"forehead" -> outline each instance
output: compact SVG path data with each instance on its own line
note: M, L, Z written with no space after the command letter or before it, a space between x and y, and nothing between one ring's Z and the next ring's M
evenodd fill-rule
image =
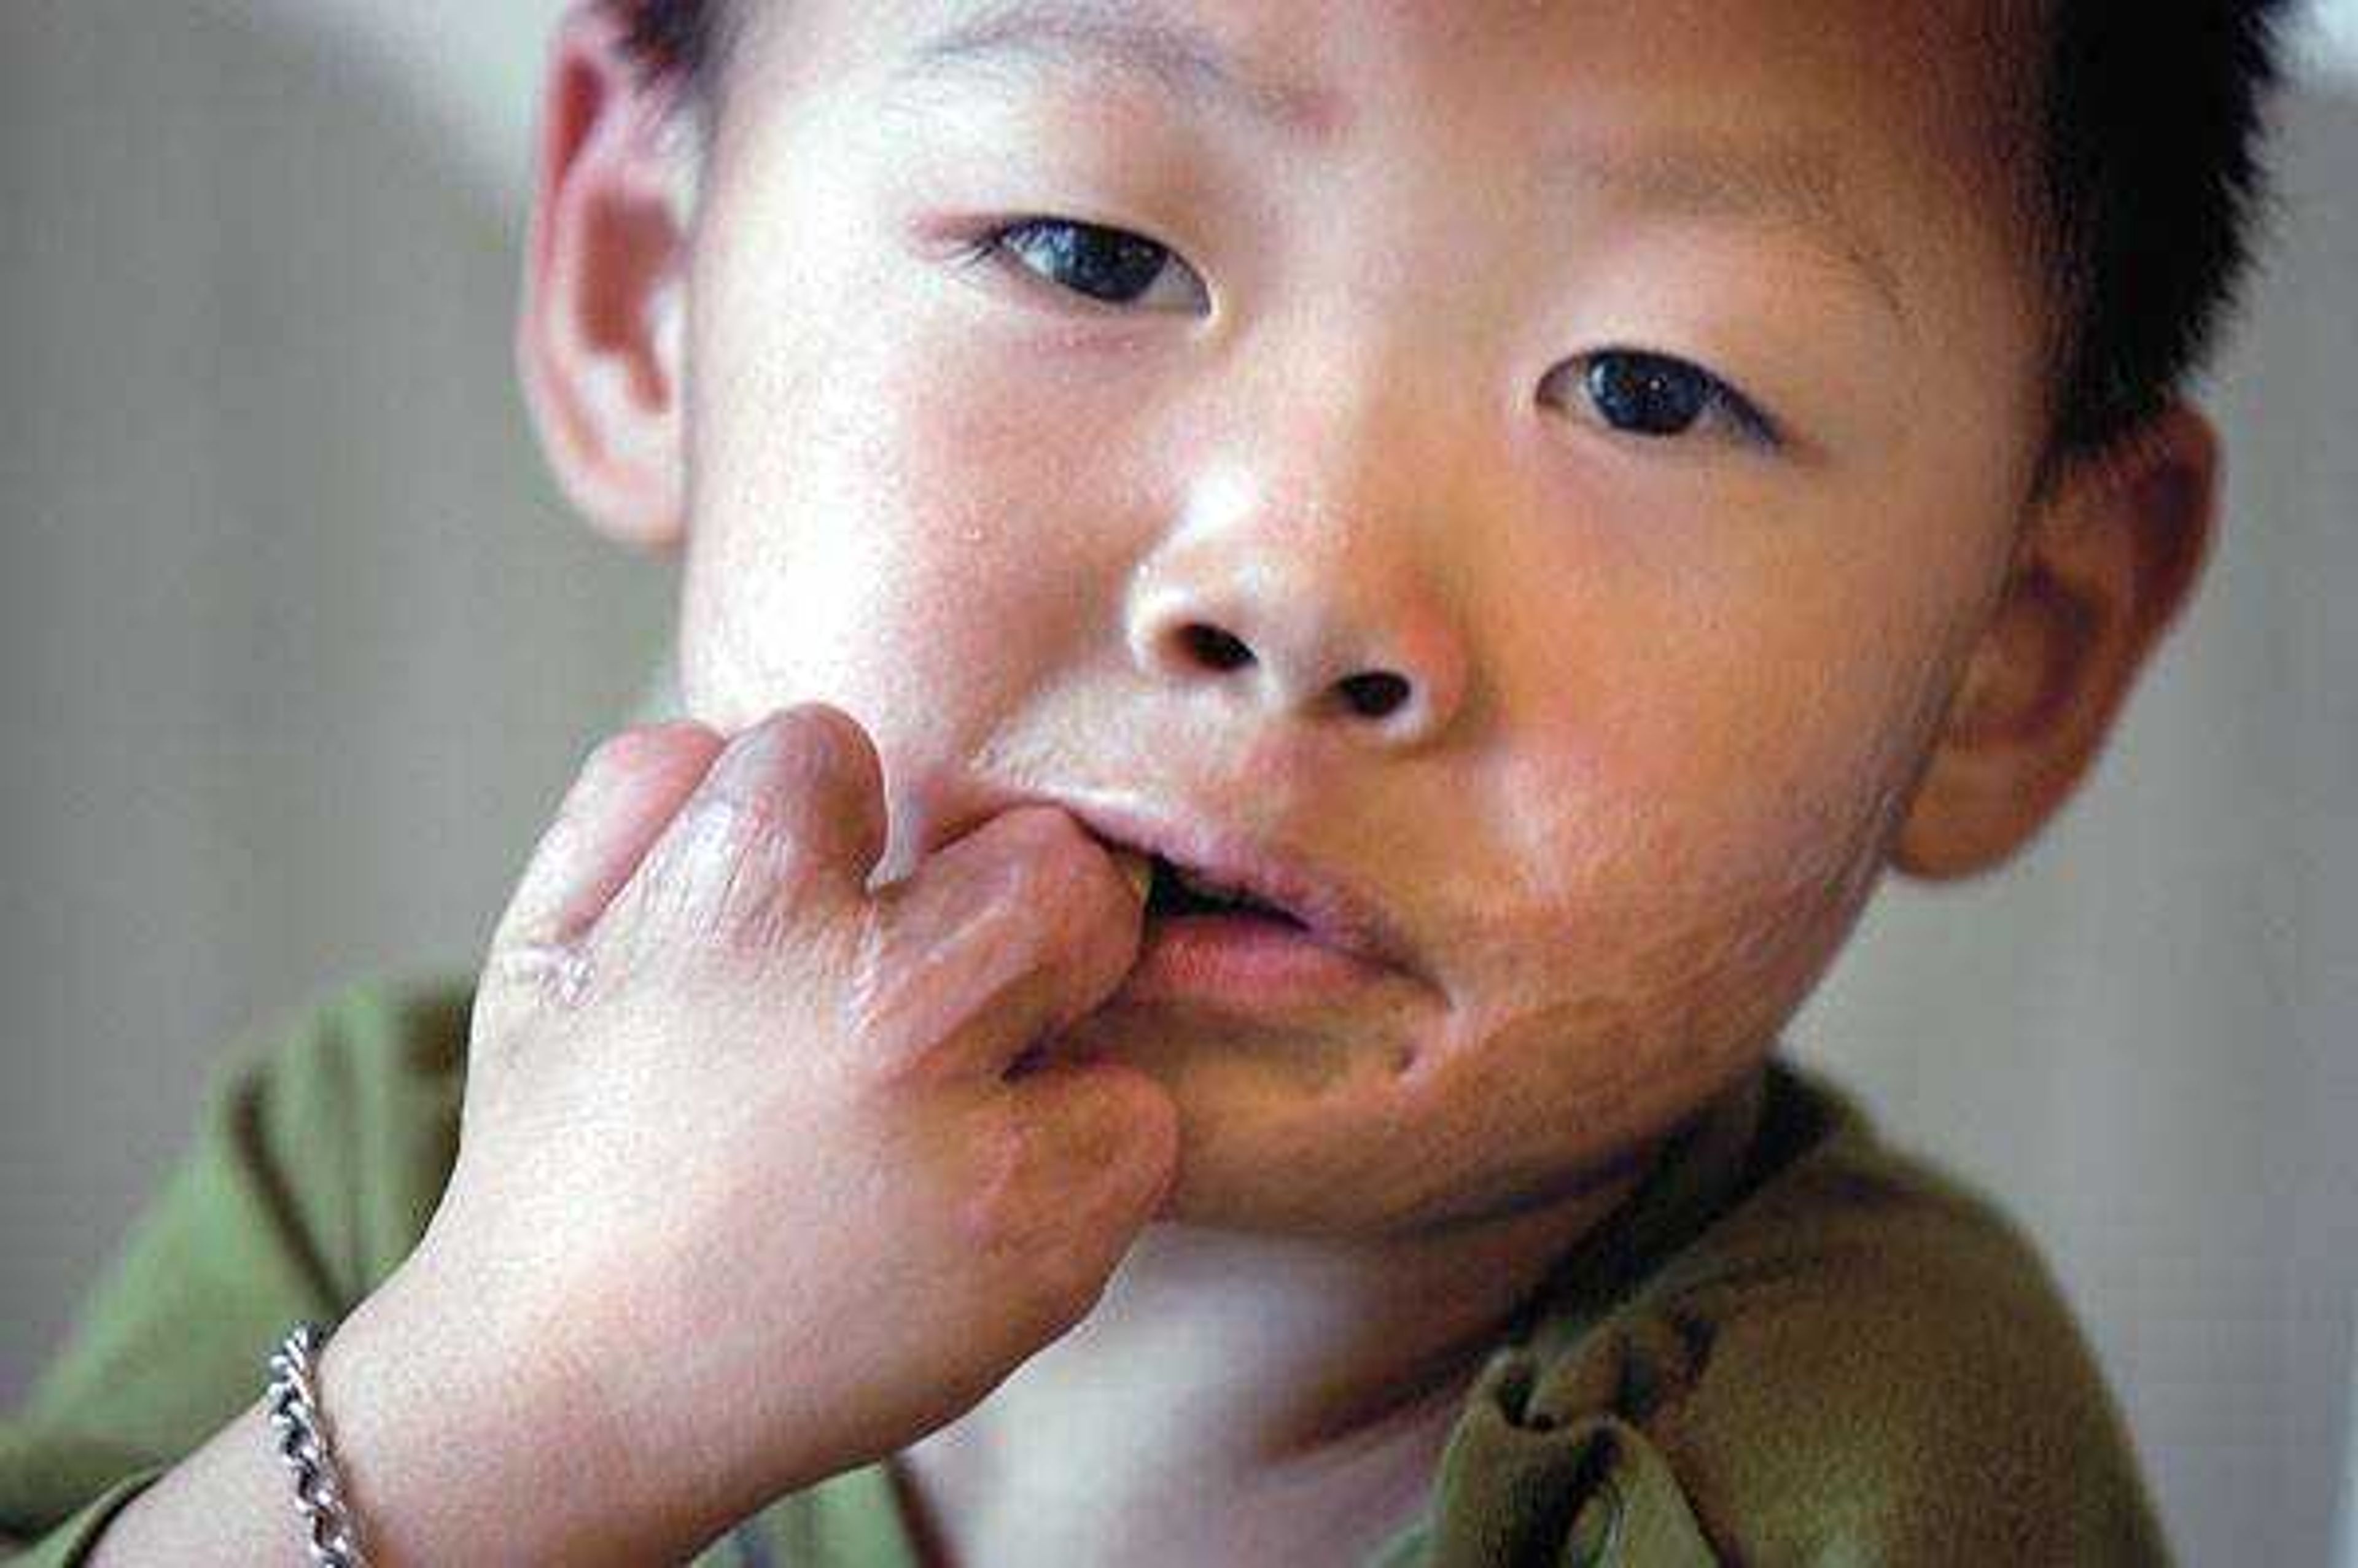
M2026 0L800 0L756 10L745 48L751 70L864 80L888 103L956 113L960 104L1037 93L1139 103L1248 139L1293 172L1354 154L1397 170L1418 167L1497 191L1596 199L1587 209L1757 224L1820 246L1905 314L1903 296L1945 288L1952 269L1993 263L2035 287L2020 226L2018 58Z
M1046 76L1150 78L1174 95L1322 139L1347 137L1408 101L1456 113L1469 93L1498 112L1533 111L1568 130L1602 122L1655 122L1695 140L1714 133L1731 146L1839 140L1860 146L1926 144L1944 157L1990 151L2016 117L2021 33L2034 24L2028 0L797 0L752 7L750 49L793 20L791 51L808 62L814 51L941 82Z
M2000 119L2030 0L872 0L757 1L746 14L754 42L792 30L795 56L828 55L932 77L1105 72L1151 77L1174 93L1314 135L1347 135L1405 91L1471 90L1501 109L1536 94L1570 122L1641 107L1716 124L1733 135L1789 134L1795 122L1887 139L1986 128Z

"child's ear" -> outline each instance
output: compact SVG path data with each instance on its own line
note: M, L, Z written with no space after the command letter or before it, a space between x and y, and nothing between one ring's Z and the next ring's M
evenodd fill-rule
M559 24L544 107L515 354L525 395L551 467L573 503L604 533L630 546L663 552L677 546L685 530L684 368L685 294L697 152L685 114L667 113L666 88L648 81L611 5L584 0Z
M1959 685L1892 853L1897 868L1927 880L1957 878L1994 868L2021 848L2062 805L2096 756L2145 661L2193 589L2213 533L2219 462L2216 436L2200 412L2178 403L2102 455L2074 463L2033 503L2007 583Z

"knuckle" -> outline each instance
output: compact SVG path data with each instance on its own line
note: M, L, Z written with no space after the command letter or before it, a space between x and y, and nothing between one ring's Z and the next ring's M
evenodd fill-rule
M683 806L643 860L617 900L620 918L607 922L610 928L665 927L695 921L726 884L732 864L741 853L749 826L744 814L732 804L699 794Z
M759 798L701 789L684 805L649 858L651 881L677 888L706 883L719 886L728 869L769 831L774 808Z
M587 778L633 773L669 752L711 742L714 732L700 723L684 719L633 725L608 736L593 746L579 772Z
M756 833L732 865L710 905L711 928L728 946L759 952L773 949L792 934L808 908L808 894L824 872L792 834L764 831Z
M863 728L843 709L824 702L805 702L782 710L774 719L784 731L799 745L817 754L837 762L854 763L871 753L871 748Z
M723 786L698 790L684 804L678 816L688 843L683 848L721 851L730 857L763 840L793 836L787 801L773 794Z
M1102 1294L1124 1238L1139 1219L1130 1192L1141 1184L1134 1167L1151 1157L1148 1149L1128 1149L1129 1096L1119 1086L1076 1081L1065 1087L1057 1100L999 1121L977 1144L978 1158L965 1200L966 1238L979 1255L992 1259L1004 1283L1002 1300L1036 1339L1061 1333L1087 1315Z
M1098 1291L1088 1281L1078 1280L1072 1265L1052 1253L1039 1260L1037 1268L1024 1275L1013 1296L1015 1314L1028 1338L1040 1342L1054 1340L1080 1323L1094 1306Z
M1087 1315L1104 1293L1111 1266L1092 1238L1069 1238L1036 1251L1031 1260L1028 1312L1036 1328L1053 1336L1070 1328Z
M824 869L808 850L791 816L772 798L715 795L692 800L651 870L649 892L654 913L670 915L695 932L720 938L728 946L759 946L775 941L793 923Z
M1042 1249L1037 1240L1044 1223L1035 1198L1040 1155L1037 1133L1011 1118L994 1118L973 1136L968 1144L968 1158L956 1201L957 1231L962 1251L988 1261L994 1272L1011 1274L1019 1283L1029 1280L1031 1256Z
M589 952L577 943L524 942L493 949L479 989L491 999L491 1008L504 1014L510 1010L573 1011L582 1006L590 993L596 968Z
M815 702L784 709L765 723L773 766L771 771L773 787L804 800L831 789L866 782L882 772L871 742L859 724L840 709Z
M838 709L810 705L782 711L735 737L698 791L698 798L730 803L745 816L746 837L832 838L857 816L875 811L882 785L881 763L864 731Z
M1054 1126L1034 1116L1021 1115L1010 1108L990 1117L972 1137L961 1209L966 1240L982 1253L1018 1260L1047 1248L1050 1237L1061 1228L1056 1191L1065 1162Z
M1102 1292L1105 1282L1095 1248L1061 1232L1034 1227L1025 1232L1024 1244L1007 1248L1001 1254L1003 1282L995 1293L1004 1304L1023 1336L1037 1343L1058 1336L1086 1316Z

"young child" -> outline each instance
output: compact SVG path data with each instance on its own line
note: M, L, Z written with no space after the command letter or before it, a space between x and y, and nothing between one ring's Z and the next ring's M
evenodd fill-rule
M2059 809L2194 579L2213 524L2213 437L2180 395L2242 258L2274 6L1753 0L1673 5L639 0L571 13L553 62L519 359L553 464L585 514L619 540L684 554L680 721L632 730L593 753L525 872L472 986L355 989L225 1079L201 1141L0 1446L0 1527L38 1563L290 1563L343 1530L378 1564L2147 1563L2164 1551L2117 1417L2052 1282L2005 1220L1893 1151L1774 1048L1886 868L1948 879L2001 862ZM297 1319L339 1324L297 1409L324 1437L302 1514L261 1390L268 1352Z

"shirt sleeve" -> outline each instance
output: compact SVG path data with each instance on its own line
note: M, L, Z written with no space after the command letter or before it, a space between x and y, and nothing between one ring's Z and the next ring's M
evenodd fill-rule
M68 1568L83 1561L108 1520L145 1486L203 1443L260 1395L267 1357L296 1319L336 1323L390 1274L422 1235L455 1160L470 995L462 985L390 981L346 989L287 1028L234 1049L206 1095L194 1143L78 1312L66 1343L16 1412L0 1421L0 1560L14 1568Z

